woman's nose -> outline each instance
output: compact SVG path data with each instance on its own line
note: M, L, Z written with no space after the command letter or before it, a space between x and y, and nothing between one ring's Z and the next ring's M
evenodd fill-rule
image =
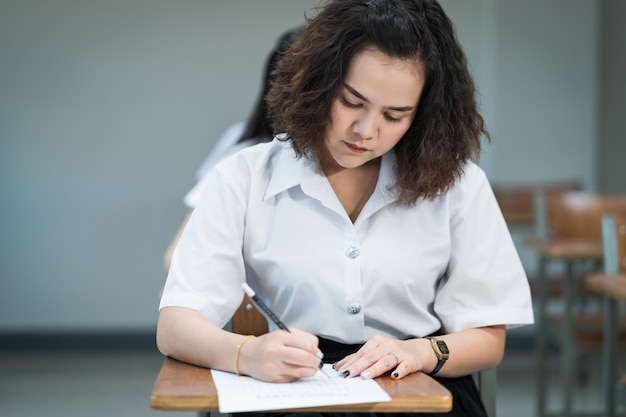
M360 117L356 119L353 125L353 129L355 133L359 134L363 139L369 139L375 136L377 129L377 120L375 115L371 112L367 112L360 115Z

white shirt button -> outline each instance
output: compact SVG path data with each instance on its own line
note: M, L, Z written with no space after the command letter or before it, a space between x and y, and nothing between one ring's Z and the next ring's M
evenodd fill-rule
M361 310L361 304L357 302L351 302L347 307L347 312L354 315L354 314L358 314Z
M346 252L347 257L351 259L354 259L358 257L360 253L359 249L357 247L351 246L353 247L349 247Z

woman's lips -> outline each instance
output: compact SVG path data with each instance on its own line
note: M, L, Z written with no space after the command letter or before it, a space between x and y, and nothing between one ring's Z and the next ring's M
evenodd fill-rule
M356 153L363 153L367 151L367 149L365 148L360 147L353 144L347 143L349 142L345 142L346 146L352 151Z

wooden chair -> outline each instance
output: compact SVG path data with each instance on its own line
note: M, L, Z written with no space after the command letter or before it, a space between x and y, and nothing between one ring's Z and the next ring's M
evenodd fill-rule
M617 337L619 329L618 324L619 315L617 303L626 303L626 212L622 215L605 215L602 220L602 235L604 266L603 273L592 274L586 277L586 285L588 289L604 296L604 318L603 376L604 392L605 416L613 417L616 413L616 395L615 384L617 380ZM619 381L622 386L626 385L626 376L622 376Z
M597 271L602 264L601 218L604 214L626 212L626 196L604 195L574 191L544 195L542 200L544 217L545 233L538 238L529 239L525 242L539 253L539 271L536 284L537 322L536 350L537 384L537 404L539 417L545 415L545 401L547 397L546 371L547 365L548 324L558 324L561 329L561 335L559 343L561 350L561 376L563 392L563 414L570 415L574 382L574 362L578 354L599 351L602 345L602 315L597 313L599 298L591 296L584 286L584 278L587 273ZM562 314L554 314L548 317L546 307L549 300L547 287L548 277L548 264L556 262L564 264L564 272L558 277L561 287L555 294L560 294L559 299ZM578 375L584 377L584 372Z
M494 184L492 188L496 199L514 239L523 241L525 236L531 233L534 238L547 236L544 203L546 198L568 192L580 190L579 182L571 179L562 181L544 182L511 185L507 184ZM562 287L559 280L547 280L546 285L548 297L562 297ZM537 294L537 281L532 271L527 271L532 295Z
M268 332L268 326L265 318L253 305L251 300L246 295L244 300L234 315L231 321L231 330L236 333L241 334L252 334L258 336ZM497 370L494 368L478 373L477 379L482 400L489 417L496 417L496 399L497 377Z
M494 184L492 188L497 201L505 219L509 227L526 226L534 227L537 223L537 217L535 200L538 194L549 195L578 190L580 189L577 181L571 180L566 180L562 181L528 184L509 185L505 184Z

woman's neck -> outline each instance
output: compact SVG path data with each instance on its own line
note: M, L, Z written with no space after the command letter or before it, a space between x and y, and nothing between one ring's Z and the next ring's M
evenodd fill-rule
M337 165L331 168L326 166L323 170L337 197L353 223L355 222L369 198L374 192L378 177L381 162L381 158L376 158L359 167L351 168L344 168Z

